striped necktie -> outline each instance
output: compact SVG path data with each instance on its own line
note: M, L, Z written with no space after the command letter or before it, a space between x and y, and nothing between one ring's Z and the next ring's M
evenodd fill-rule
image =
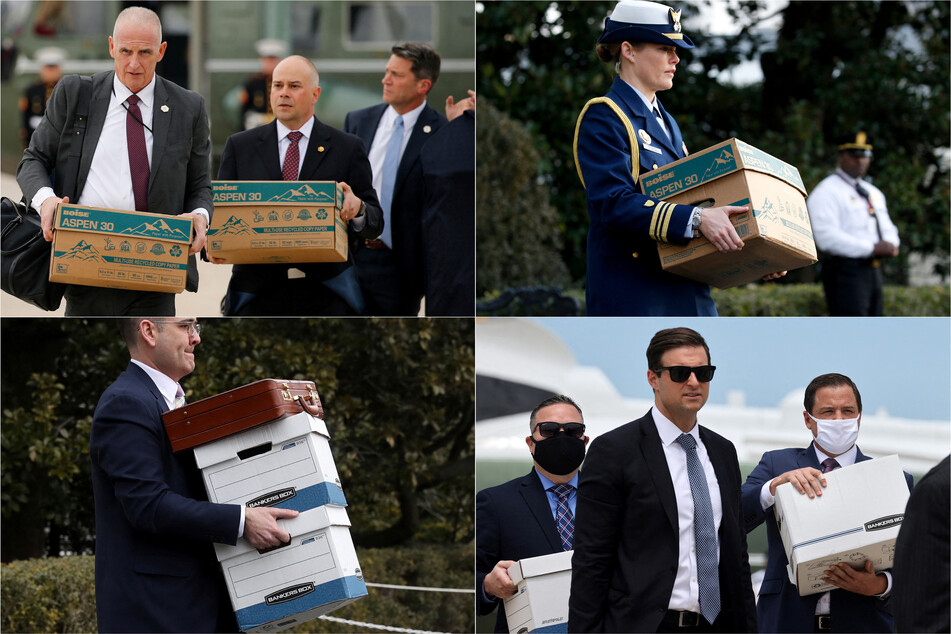
M182 386L178 385L173 405L173 409L177 409L183 407L186 403Z
M282 176L284 181L297 181L298 177L300 156L300 152L298 144L303 135L300 131L290 131L287 136L291 143L286 151L284 163L282 170Z
M562 543L563 551L572 550L573 540L574 518L569 506L568 501L569 495L576 488L569 484L561 484L549 488L548 490L554 492L557 497L556 515L555 519L556 525Z

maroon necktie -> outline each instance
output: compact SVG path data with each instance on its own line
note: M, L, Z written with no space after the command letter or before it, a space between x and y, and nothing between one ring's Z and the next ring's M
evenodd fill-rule
M298 143L303 135L300 131L292 131L287 135L290 140L290 145L286 152L284 163L282 170L283 180L288 181L294 181L298 180L298 169L300 156Z
M823 464L822 473L827 473L835 469L840 468L841 465L833 458L827 458L821 462L822 466Z
M129 161L136 211L148 211L147 195L150 171L143 124L140 110L137 104L141 99L133 93L127 100L129 106L127 110L126 130Z

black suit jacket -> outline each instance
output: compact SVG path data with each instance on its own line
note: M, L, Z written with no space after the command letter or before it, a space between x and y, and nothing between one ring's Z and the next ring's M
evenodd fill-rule
M424 268L421 238L421 220L425 195L420 157L422 148L431 135L447 123L447 119L427 104L422 110L401 158L396 177L391 212L391 229L393 240L393 252L396 259L401 286L400 291L401 301L400 314L415 316L418 312L420 300L424 292L423 272ZM379 122L389 105L384 103L348 113L345 119L344 130L359 137L369 153Z
M336 277L352 266L354 245L357 239L375 239L382 231L383 216L376 193L373 189L371 172L366 153L359 139L320 122L316 117L299 175L300 181L345 181L367 206L365 227L358 233L349 222L350 252L347 262L337 263L271 264L237 264L232 269L232 289L254 293L279 287L287 282L287 269L297 268L307 272L307 278L319 282ZM276 121L233 135L227 139L218 174L218 180L283 180L280 164Z
M676 496L659 436L650 411L645 416L600 436L590 444L579 482L572 565L572 586L569 607L569 632L655 632L666 612L678 568L679 547ZM722 518L719 532L721 611L713 626L721 632L757 632L755 608L740 501L740 474L735 448L730 441L701 426L699 432L718 479L722 505Z
M204 632L236 627L223 577L211 542L236 544L239 525L240 506L209 503L192 452L174 454L160 417L168 406L150 377L139 367L132 363L103 394L95 410L90 440L90 454L96 518L96 603L100 632Z
M208 116L202 96L156 76L152 125L153 142L148 194L149 212L176 215L204 207L211 216L213 209L210 176L210 142ZM78 75L69 75L60 80L50 97L45 117L35 132L17 170L17 181L29 201L42 187L51 185L50 179L55 170L54 192L61 197L70 193L64 190L64 181L68 176L68 157L60 151L61 135L70 131L76 110L81 80ZM112 96L114 70L92 75L93 85L75 195L70 201L76 203L86 182ZM186 290L197 291L198 275L194 256L189 256Z
M483 595L483 580L499 560L520 560L520 559L562 552L563 550L547 496L534 468L528 475L514 479L503 484L480 491L476 498L476 551L477 555L476 594L479 614L484 615L499 607L495 632L509 632L502 600L485 601Z

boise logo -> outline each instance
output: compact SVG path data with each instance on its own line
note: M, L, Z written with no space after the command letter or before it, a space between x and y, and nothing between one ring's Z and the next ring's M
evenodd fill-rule
M265 601L266 605L274 605L294 600L315 591L314 583L310 582L296 586L288 587L265 597Z
M864 524L865 531L870 531L881 530L893 527L899 525L903 522L903 514L898 514L875 519Z
M292 487L268 493L246 503L246 507L251 508L266 506L272 506L296 496L296 488Z

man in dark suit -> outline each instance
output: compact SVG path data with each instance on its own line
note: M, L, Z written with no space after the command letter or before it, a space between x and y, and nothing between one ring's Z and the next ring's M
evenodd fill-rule
M33 208L39 211L46 240L51 241L55 206L60 202L116 209L145 211L190 217L195 221L185 289L196 292L199 278L193 255L203 247L213 205L209 174L210 140L208 118L202 96L155 75L155 67L166 51L158 16L148 8L130 7L118 15L108 48L115 61L115 70L94 75L88 112L80 103L81 83L88 80L75 75L64 77L53 91L45 115L22 158L17 173L17 181ZM71 285L65 291L66 315L175 315L175 293L149 292ZM75 135L63 133L74 128L85 133ZM88 122L76 116L87 111ZM79 156L77 179L74 154Z
M234 545L240 536L259 550L286 542L290 536L276 524L277 519L297 516L296 510L246 507L209 503L191 452L174 454L161 419L162 413L185 402L179 380L195 369L194 350L200 341L196 320L128 319L120 321L120 329L132 355L129 366L103 394L94 413L90 444L96 520L96 600L99 631L104 632L193 632L236 631L236 624L211 541Z
M949 457L946 457L926 474L915 487L908 501L903 521L896 544L893 572L896 586L893 595L895 630L899 632L951 632L951 472L949 468Z
M340 182L345 194L340 218L347 223L352 248L356 241L376 238L383 227L383 215L373 188L370 167L363 144L357 138L339 131L317 120L314 108L321 91L318 72L311 61L301 56L291 56L281 61L273 70L270 99L276 120L266 125L232 135L226 142L218 175L219 180L319 180ZM364 312L364 303L352 265L354 255L350 252L347 262L308 264L239 264L234 266L226 300L226 315L358 315Z
M773 511L775 490L778 485L789 482L801 493L813 497L821 495L826 483L823 473L869 459L856 445L862 413L861 395L852 380L842 374L824 374L812 380L806 388L804 402L804 421L814 440L808 448L791 448L766 452L757 467L751 472L742 488L743 511L748 532L766 520L768 540L768 562L756 605L761 632L891 632L893 623L889 597L892 587L890 572L876 573L868 560L863 570L854 570L843 562L826 570L823 580L839 588L826 593L802 596L790 581L787 569L788 562ZM912 476L905 474L910 490L912 486Z
M384 211L384 229L379 240L366 240L356 252L358 276L371 314L414 316L418 314L424 290L421 236L421 218L424 202L424 189L420 159L421 149L432 133L447 123L447 119L426 103L426 96L439 77L440 63L439 54L426 44L409 43L393 46L383 81L383 104L347 113L343 130L359 136L368 150L373 172L373 182Z
M687 328L672 328L655 333L647 350L648 380L655 394L655 405L645 416L602 435L592 442L579 483L569 616L569 632L679 632L695 631L756 632L756 616L740 502L740 473L734 444L699 424L696 416L706 402L715 367L711 366L708 346L700 334Z
M530 416L530 435L525 438L533 457L534 467L530 474L478 492L476 500L477 554L476 591L479 615L486 615L498 608L495 632L509 632L502 600L514 595L517 589L508 573L508 568L518 560L570 550L577 493L578 472L588 439L585 435L582 412L576 403L567 396L560 395L547 398L534 408ZM560 505L563 518L561 532L557 526Z

